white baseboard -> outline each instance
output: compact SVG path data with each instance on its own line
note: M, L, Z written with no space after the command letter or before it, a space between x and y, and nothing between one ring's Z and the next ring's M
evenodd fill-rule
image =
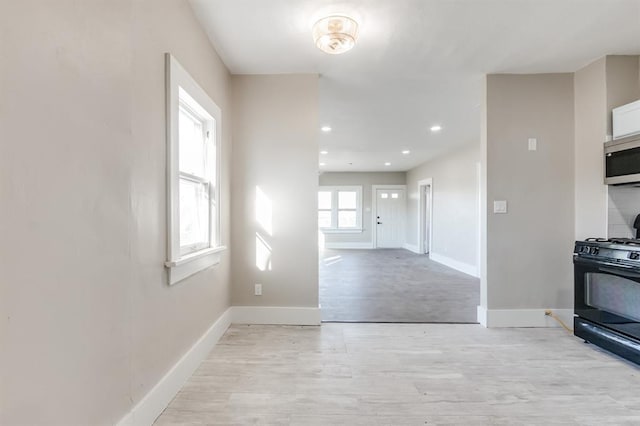
M321 313L320 308L304 307L272 307L250 306L235 306L231 308L232 310L232 323L237 324L254 324L277 325L321 325Z
M210 352L231 324L232 308L228 308L218 319L203 335L141 400L133 409L118 422L117 426L136 426L151 425L164 410Z
M429 254L430 259L434 261L472 276L479 278L478 268L474 265L473 265L458 261L454 259L433 252Z
M406 242L403 246L403 248L417 254L423 254L419 252L419 247L416 245L410 244L406 244Z
M329 249L373 249L373 242L325 242L324 248Z
M545 315L545 309L487 309L478 305L478 322L482 325L489 328L514 327L562 327L553 317ZM568 327L572 328L574 313L572 309L550 309L555 315L565 323Z

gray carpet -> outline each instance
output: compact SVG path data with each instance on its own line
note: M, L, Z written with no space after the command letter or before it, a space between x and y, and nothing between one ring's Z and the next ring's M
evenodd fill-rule
M403 249L354 250L330 250L326 249L320 252L320 301L323 321L370 322L384 322L475 323L477 319L476 312L479 301L479 279L467 275L430 260L425 255L418 255Z

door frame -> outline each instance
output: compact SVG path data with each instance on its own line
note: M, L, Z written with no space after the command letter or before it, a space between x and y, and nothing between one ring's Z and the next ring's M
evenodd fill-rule
M428 195L429 199L428 198L430 208L429 209L428 250L428 254L430 255L432 251L433 221L433 178L428 178L418 181L418 192L419 196L418 215L417 219L418 221L418 252L421 254L425 254L426 248L424 243L425 225L424 227L425 219L425 198L424 189L428 186L431 188Z
M386 185L372 185L372 218L372 246L374 249L377 248L377 190L395 190L404 190L405 196L405 207L404 209L405 213L402 218L403 240L406 241L406 235L404 235L406 230L406 205L408 197L407 190L407 185Z

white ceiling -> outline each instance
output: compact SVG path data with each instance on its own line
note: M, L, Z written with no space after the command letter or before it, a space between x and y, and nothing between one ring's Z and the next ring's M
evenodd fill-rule
M319 168L328 171L404 171L440 154L465 144L480 143L480 109L483 75L489 73L520 73L571 72L606 54L640 54L640 0L221 0L189 0L213 44L233 74L320 73L320 125L329 125L334 129L328 135L318 131L320 150L325 149L330 153L319 158L328 165ZM359 39L354 49L342 55L328 55L316 49L311 37L311 26L319 18L336 12L353 16L360 24ZM444 130L433 135L428 128L434 124L441 124ZM412 150L410 155L401 155L403 149Z

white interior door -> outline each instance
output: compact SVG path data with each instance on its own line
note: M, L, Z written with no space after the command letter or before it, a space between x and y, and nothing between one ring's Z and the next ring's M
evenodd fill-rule
M380 248L401 248L404 243L405 196L405 190L401 189L376 189L376 246Z

